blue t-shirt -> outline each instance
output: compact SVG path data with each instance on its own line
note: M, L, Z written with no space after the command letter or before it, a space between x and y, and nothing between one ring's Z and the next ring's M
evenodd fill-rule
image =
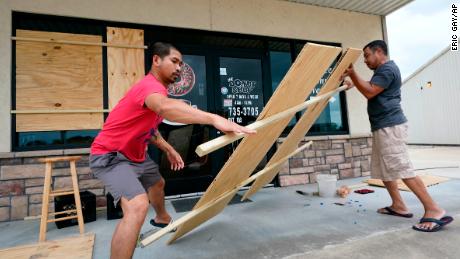
M401 75L399 69L392 59L391 60L379 66L375 71L370 81L370 83L385 89L381 93L368 100L368 106L367 108L372 131L401 124L407 122L407 120L403 112L400 104L401 100Z

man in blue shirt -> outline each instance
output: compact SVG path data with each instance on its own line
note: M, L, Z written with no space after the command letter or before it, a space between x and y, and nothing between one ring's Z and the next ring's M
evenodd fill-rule
M436 232L454 219L450 216L446 216L446 212L433 201L421 179L415 175L412 163L409 158L407 146L407 120L401 108L401 75L398 67L393 60L388 60L386 43L381 40L375 40L366 45L363 49L365 63L374 73L370 81L363 80L356 72L351 64L342 77L350 76L351 81L345 79L345 83L350 89L354 86L369 100L367 109L371 126L373 140L371 162L371 177L382 180L392 199L392 205L379 209L378 213L410 218L414 215L409 212L398 190L397 180L401 179L415 194L424 206L425 214L418 224L413 226L414 230L426 232Z

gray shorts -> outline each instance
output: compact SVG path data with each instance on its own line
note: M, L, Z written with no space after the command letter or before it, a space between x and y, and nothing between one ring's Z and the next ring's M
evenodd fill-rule
M371 162L371 177L375 179L380 179L384 181L391 181L395 180L415 177L414 169L409 157L407 146L407 133L408 127L407 123L380 129L373 132L373 140Z
M129 200L140 194L147 193L149 188L162 179L157 165L147 154L145 161L140 163L136 163L131 161L122 154L118 152L112 152L101 155L90 155L89 160L89 165L94 176L103 182L106 187L106 191L110 192L114 199L115 207L122 196Z

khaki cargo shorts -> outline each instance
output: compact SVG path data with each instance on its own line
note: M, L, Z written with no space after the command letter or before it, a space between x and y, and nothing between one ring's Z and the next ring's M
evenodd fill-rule
M371 162L371 177L375 179L380 179L384 181L390 181L415 177L414 169L409 157L407 145L407 139L408 135L407 133L408 127L407 123L380 129L373 132L373 140Z

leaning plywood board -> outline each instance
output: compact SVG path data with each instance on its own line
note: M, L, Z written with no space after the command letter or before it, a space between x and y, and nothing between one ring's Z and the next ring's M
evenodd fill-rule
M58 240L48 241L31 245L15 247L0 250L0 258L5 259L19 259L42 258L56 259L69 258L73 258L92 259L95 236L94 234L86 234L86 235Z
M438 184L444 182L449 181L449 178L442 177L430 175L419 175L419 176L425 185L427 187ZM369 180L364 181L370 185L375 186L384 187L382 180L378 179L367 179ZM404 183L401 179L397 181L398 187L398 189L405 191L411 191Z
M90 109L103 110L102 61L102 46L77 45L48 42L16 41L16 110L45 110L49 111L78 110ZM51 120L48 114L16 114L17 131L56 130L81 129L98 129L103 123L103 114L87 114L83 113L76 116L70 116L65 119ZM21 30L16 30L16 36L21 37L47 39L68 40L99 43L103 40L101 36L74 34ZM70 122L74 120L89 121L85 125L76 127ZM33 116L34 123L28 123Z
M324 100L309 107L296 124L284 141L278 148L276 152L267 164L267 166L274 163L291 152L296 149L300 142L321 113L326 105L327 105L330 98ZM361 50L355 49L348 49L344 55L342 56L332 73L329 77L325 84L321 89L318 95L322 95L335 90L339 86L341 76L348 67L356 61L361 53ZM258 178L252 185L250 189L244 195L243 199L246 199L268 183L271 182L278 172L274 170L269 174L267 174Z
M178 227L177 231L183 235L191 230L200 224L187 224L189 218L199 211L207 207L221 197L238 189L238 185L248 178L266 153L279 136L292 118L285 118L270 126L259 130L257 134L246 136L238 146L205 193L195 206L193 210L183 217L178 220L180 224L174 222L173 225ZM270 117L304 101L311 92L323 74L340 52L340 48L325 46L314 44L307 44L302 50L294 63L284 78L257 120L261 120L265 117ZM217 214L205 212L199 218L198 222L204 222ZM168 229L163 231L159 231L156 235L143 243L147 244L159 238L166 233Z
M144 56L144 49L134 48L129 48L107 47L108 82L109 109L112 109L124 95L131 86L144 77L145 73ZM144 30L121 28L107 27L107 44L122 44L136 46L144 46Z
M311 44L307 44L302 50L275 92L272 96L257 120L276 114L303 102L311 92L323 74L340 52L341 48ZM271 126L261 129L256 134L245 137L238 146L200 200L197 203L194 208L198 208L220 196L222 194L235 187L239 183L248 178L287 125L292 118L286 118Z
M324 46L313 44L307 44L302 50L296 60L264 109L258 119L259 120L276 114L303 102L313 89L323 74L340 52L340 48ZM224 194L235 188L240 183L249 177L263 157L279 136L292 118L286 118L269 127L259 130L257 134L247 136L242 141L226 163L205 193L195 206L194 210L200 209ZM196 226L186 228L182 226L177 227L180 233L191 231ZM210 215L205 214L199 219L204 222L214 215L211 213Z

